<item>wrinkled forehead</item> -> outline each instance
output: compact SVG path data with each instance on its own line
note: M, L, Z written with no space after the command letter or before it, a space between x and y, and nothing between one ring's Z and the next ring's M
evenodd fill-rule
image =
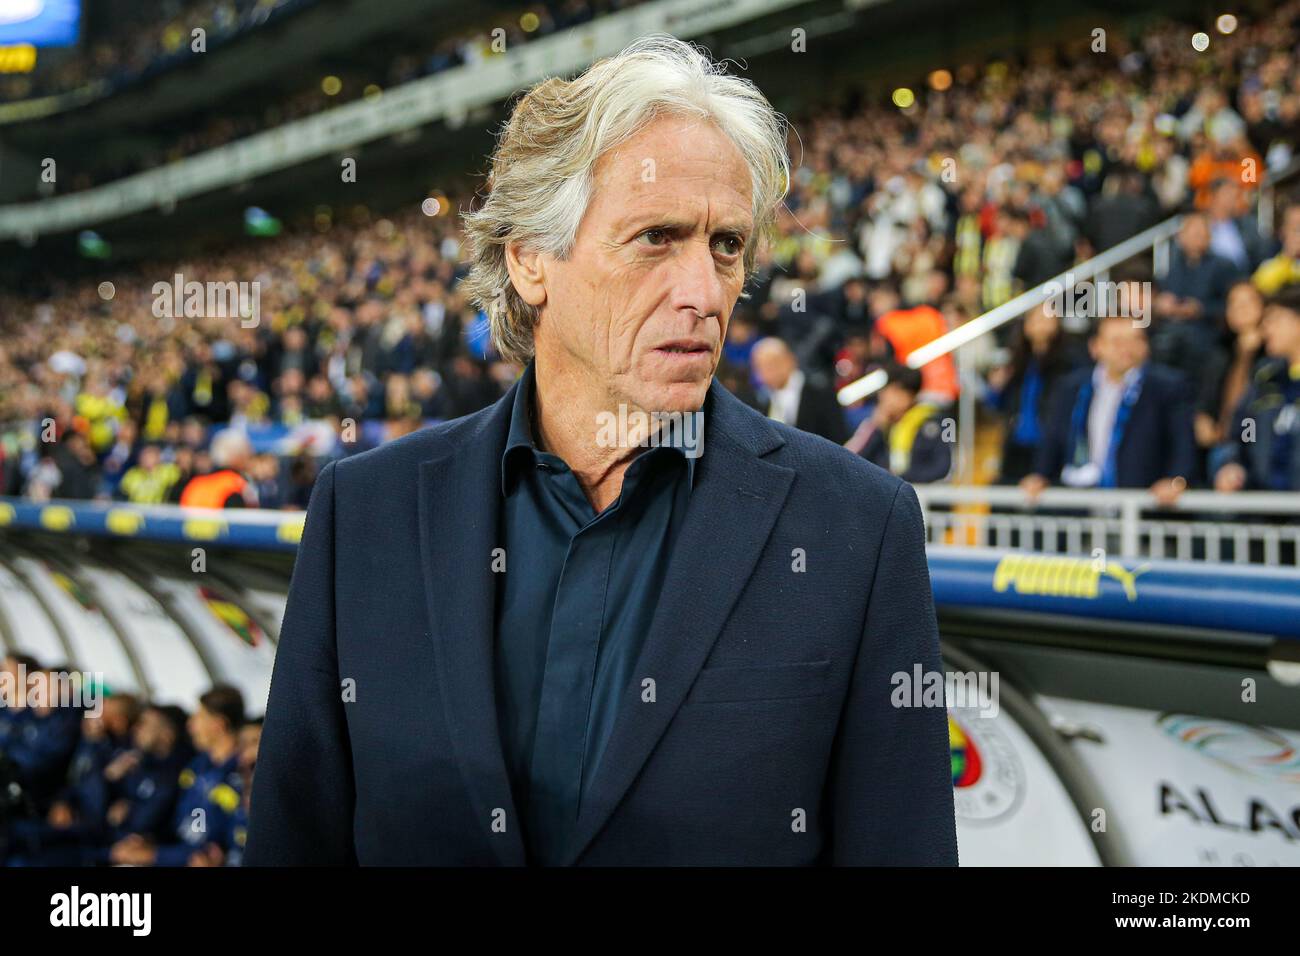
M671 116L656 119L628 140L602 154L593 168L593 194L589 213L603 214L616 226L650 214L669 215L708 212L712 229L734 231L747 235L753 230L753 177L742 153L720 128L709 120Z

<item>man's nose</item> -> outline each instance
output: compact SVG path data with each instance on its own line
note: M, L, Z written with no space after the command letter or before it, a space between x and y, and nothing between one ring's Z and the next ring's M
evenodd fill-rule
M711 241L685 243L677 259L677 273L674 277L673 288L673 307L678 310L692 309L703 316L722 316L728 307L726 290L720 270L711 250Z

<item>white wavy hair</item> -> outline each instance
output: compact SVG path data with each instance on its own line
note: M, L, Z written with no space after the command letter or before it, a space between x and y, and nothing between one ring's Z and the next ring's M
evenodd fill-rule
M501 131L491 159L487 196L479 209L463 214L470 269L460 286L471 303L487 311L494 346L505 360L526 363L533 356L533 329L538 312L517 294L508 275L505 250L511 240L561 260L568 258L593 193L594 167L601 156L630 138L659 116L676 115L710 120L737 146L751 173L754 241L746 243L743 259L746 281L753 274L758 245L766 240L789 186L790 168L786 145L787 123L750 80L729 75L700 48L668 35L656 34L638 39L618 54L595 63L575 79L550 78L534 85L519 101Z

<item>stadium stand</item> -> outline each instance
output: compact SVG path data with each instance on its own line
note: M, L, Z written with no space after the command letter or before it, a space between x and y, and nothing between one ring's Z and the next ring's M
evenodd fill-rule
M963 710L950 719L964 858L1032 863L1167 863L1177 855L1132 831L1090 835L1080 822L1101 784L1142 761L1140 748L1252 725L1261 798L1283 810L1296 774L1287 708L1293 675L1300 521L1300 202L1292 199L1300 131L1300 1L1240 16L1200 51L1181 12L1116 21L1099 56L1094 34L1052 21L1049 37L949 57L915 53L886 79L851 69L831 94L788 91L794 178L775 232L728 327L721 381L759 411L821 433L918 483L949 662L972 671L1000 667L1036 682L991 729ZM245 175L224 161L307 119L339 128L440 78L495 100L467 112L477 127L503 115L486 82L522 85L491 44L500 25L507 50L585 49L593 23L658 3L561 0L497 10L454 31L389 37L321 85L325 57L290 66L241 95L247 105L141 122L143 146L108 157L67 157L52 197L35 181L0 214L45 216L60 197L104 195L145 170L168 176L206 163L211 183L86 225L2 233L0 304L0 643L8 675L93 670L104 679L103 712L72 723L55 710L0 708L0 804L1 862L214 866L239 862L262 711L294 553L314 478L327 463L494 403L522 371L493 351L484 314L466 302L460 218L488 186L463 174L485 141L439 114L367 137L378 170L340 188L338 148ZM22 102L94 88L96 98L128 97L150 82L183 84L189 28L200 23L229 44L333 0L152 3L31 76L0 78L0 100ZM1220 842L1184 840L1177 862L1294 862L1300 834L1261 847L1235 832ZM1047 669L1017 634L1050 647L1098 651L1078 672L1111 695L1099 701ZM1086 410L1103 390L1124 408L1129 451L1094 452ZM733 42L763 87L767 35L789 44L780 2ZM1202 703L1233 698L1239 676L1210 670L1231 658L1281 693L1254 713ZM1063 757L1053 731L1099 726L1125 755ZM1122 330L1077 296L1108 283L1129 320ZM1249 787L1218 766L1212 784L1246 805ZM218 823L200 840L183 823L200 806ZM777 371L760 370L764 339L779 344ZM727 53L732 22L710 34ZM221 557L197 579L189 564Z

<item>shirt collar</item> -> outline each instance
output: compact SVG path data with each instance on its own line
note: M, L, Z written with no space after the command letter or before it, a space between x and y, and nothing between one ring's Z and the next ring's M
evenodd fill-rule
M508 482L510 462L515 459L534 456L537 451L532 438L531 413L532 393L534 382L534 365L531 361L526 367L517 386L511 410L506 444L501 461L501 491L503 496L508 494L509 486ZM522 448L527 453L515 451Z
M1129 370L1119 383L1112 382L1107 375L1102 364L1099 362L1095 364L1092 379L1095 390L1105 387L1116 389L1124 389L1130 386L1142 372L1142 366L1137 366Z
M502 455L500 472L502 496L507 496L510 486L511 462L523 458L536 460L540 455L560 461L554 456L537 448L532 436L532 398L535 385L535 365L530 361L522 374L512 403L506 445ZM636 463L654 454L678 454L686 461L689 488L694 488L696 460L702 450L703 435L697 435L696 455L691 455L678 443L669 444L647 448L629 467L630 472L635 465L638 472L642 469Z

